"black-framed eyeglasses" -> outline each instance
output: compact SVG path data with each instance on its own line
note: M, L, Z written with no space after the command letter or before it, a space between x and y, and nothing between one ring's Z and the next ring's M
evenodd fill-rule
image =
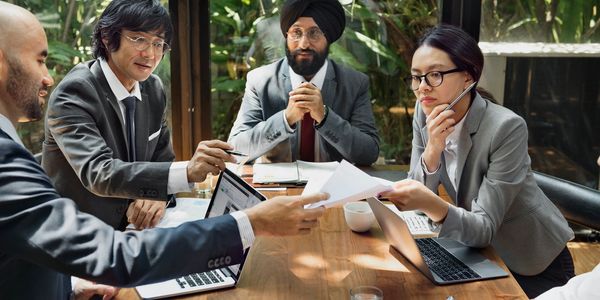
M426 84L432 87L436 87L441 85L445 74L453 73L462 71L463 69L455 68L450 70L444 71L431 71L423 75L411 75L405 79L408 86L413 90L418 90L422 80L425 79Z
M312 27L305 32L303 31L299 28L294 28L291 30L287 32L286 37L289 41L293 42L297 42L299 41L304 37L306 37L311 43L315 43L320 41L325 35L318 27Z
M134 48L139 51L146 51L151 45L156 54L160 55L165 54L171 50L170 45L163 41L159 40L155 41L151 41L147 38L142 36L137 36L131 37L125 34L120 34L123 36L129 41L130 41Z

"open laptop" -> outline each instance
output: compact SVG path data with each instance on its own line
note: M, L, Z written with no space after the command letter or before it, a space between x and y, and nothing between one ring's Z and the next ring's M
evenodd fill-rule
M140 296L145 299L155 299L180 295L233 287L236 285L239 279L245 259L250 249L247 249L243 256L241 264L234 265L201 273L195 273L162 282L152 284L137 286L136 289ZM206 213L205 218L215 217L235 211L251 207L260 202L265 200L265 197L227 168L221 174L219 178Z
M417 239L413 238L405 221L377 198L372 197L367 200L373 212L389 243L435 284L441 285L509 276L506 272L496 264L481 255L474 249L463 245L453 240L436 238L427 238Z

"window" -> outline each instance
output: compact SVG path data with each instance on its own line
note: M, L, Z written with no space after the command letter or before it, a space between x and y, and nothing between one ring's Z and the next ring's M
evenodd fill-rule
M484 0L482 4L481 43L486 59L485 82L481 84L486 86L500 102L523 117L527 122L529 129L529 146L533 169L592 187L597 187L599 174L596 162L600 153L600 141L597 137L600 130L600 93L598 85L600 78L597 71L600 66L600 1L560 1L556 0L536 1L506 1Z

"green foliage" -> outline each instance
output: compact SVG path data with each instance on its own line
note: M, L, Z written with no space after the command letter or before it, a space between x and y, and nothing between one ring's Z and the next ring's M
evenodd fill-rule
M567 1L551 0L518 0L503 1L483 0L482 5L482 17L481 36L483 41L522 42L571 43L600 43L600 14L600 0L571 0Z

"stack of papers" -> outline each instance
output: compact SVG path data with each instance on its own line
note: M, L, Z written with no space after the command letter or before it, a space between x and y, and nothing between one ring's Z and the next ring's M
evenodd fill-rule
M183 223L186 222L204 219L210 199L196 198L177 198L177 205L171 208L167 208L164 216L157 226L161 228L177 227Z
M334 172L326 178L311 178L308 182L302 194L303 195L308 195L320 192L324 192L329 194L329 199L308 205L307 208L313 208L321 206L330 207L342 205L347 202L355 201L371 197L375 197L382 192L392 190L392 182L372 177L345 160L343 160Z
M319 180L323 178L328 178L340 164L337 162L317 162L295 161L297 162L285 163L253 164L253 183L256 184L279 183L288 184L305 184L312 178Z

